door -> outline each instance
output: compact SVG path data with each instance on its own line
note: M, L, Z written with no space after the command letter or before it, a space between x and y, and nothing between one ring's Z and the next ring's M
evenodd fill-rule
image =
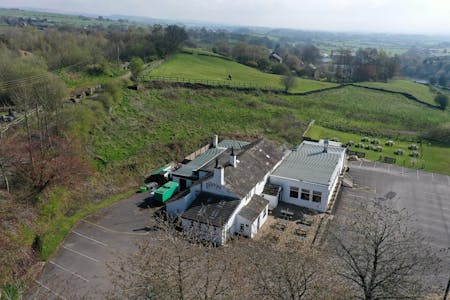
M186 189L187 188L187 184L186 179L184 179L180 178L180 190L182 191Z

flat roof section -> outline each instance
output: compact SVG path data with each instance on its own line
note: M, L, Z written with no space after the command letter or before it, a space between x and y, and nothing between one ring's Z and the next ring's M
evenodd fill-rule
M320 143L310 142L305 141L294 150L287 157L273 173L272 175L313 183L328 185L341 157L345 154L345 148L329 145L327 152L324 152L324 145Z
M198 170L216 158L221 154L226 151L226 148L219 147L221 148L211 148L209 149L204 153L195 158L195 159L184 165L180 168L172 173L172 174L176 176L187 177L191 177L193 174L193 172Z

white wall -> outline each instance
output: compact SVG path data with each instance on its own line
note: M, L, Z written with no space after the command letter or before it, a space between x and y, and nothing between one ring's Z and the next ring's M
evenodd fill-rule
M270 176L270 183L282 186L281 198L280 201L296 205L313 209L321 212L325 212L329 201L330 193L329 186L317 184L309 183L293 179L286 178L275 176ZM313 202L312 197L313 191L322 192L322 198L321 202ZM310 200L308 201L301 199L301 189L306 189L310 191ZM296 187L299 189L299 193L298 198L290 198L290 187Z
M170 201L166 203L166 210L168 215L172 217L179 215L180 215L188 208L198 195L200 193L195 190L191 190L190 193L183 197L175 201Z
M214 242L220 245L224 244L226 241L226 237L225 228L221 228L185 219L182 219L182 225L183 231L189 232L198 237L202 239L209 240Z

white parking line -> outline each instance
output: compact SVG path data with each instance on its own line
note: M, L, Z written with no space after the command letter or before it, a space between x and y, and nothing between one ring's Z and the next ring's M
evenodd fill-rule
M403 176L404 174L404 167L402 167L401 175Z
M80 233L74 230L72 230L73 234L74 232L75 234L87 239L101 245L107 247L108 245L102 242L90 237Z
M449 185L450 185L450 176L447 175L447 177Z
M376 168L377 162L375 162L373 168Z
M390 174L390 171L391 165L388 165L388 171Z
M67 250L77 254L91 260L95 262L99 262L100 261L87 255L72 249L65 246L63 246L61 247Z
M359 167L361 167L363 162L361 161L359 165Z
M431 173L432 179L433 182L434 180L434 173Z
M43 288L47 290L54 295L61 299L66 300L68 299L58 293L55 292L45 285L39 281L37 280L34 281Z
M348 196L353 197L365 199L370 198L368 197L361 196L359 195L351 194L347 194Z
M52 261L50 261L48 262L59 268L73 275L86 282L89 282L89 280L82 276L78 274L77 273L70 270Z

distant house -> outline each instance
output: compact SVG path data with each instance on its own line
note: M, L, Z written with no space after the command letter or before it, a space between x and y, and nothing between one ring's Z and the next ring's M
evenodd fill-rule
M238 144L243 145L240 149L227 148L218 155L212 151L211 155L217 157L196 171L203 176L196 182L192 182L191 186L177 197L168 201L166 205L167 214L172 217L180 217L183 230L195 233L202 238L211 240L218 244L224 244L233 234L239 234L250 238L254 237L267 218L269 206L269 201L261 196L271 172L281 163L283 156L283 151L271 142L263 139L250 143L226 140L223 144L234 145Z
M269 56L269 60L274 61L272 62L281 63L279 64L283 63L283 59L282 58L278 53L274 52L272 52Z

